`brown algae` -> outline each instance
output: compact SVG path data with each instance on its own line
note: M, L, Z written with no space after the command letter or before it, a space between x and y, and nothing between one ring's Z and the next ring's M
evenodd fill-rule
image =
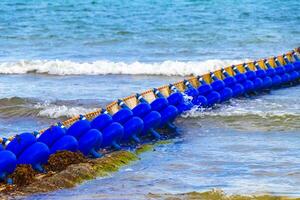
M117 151L106 155L104 157L96 159L85 159L80 153L64 152L59 152L55 154L49 159L49 163L44 167L51 171L49 171L45 174L37 174L29 165L19 166L15 172L11 176L13 179L15 185L11 186L5 185L1 185L0 190L1 198L5 198L4 194L11 197L27 195L35 193L39 193L52 191L60 189L73 187L87 180L93 179L100 176L105 176L116 171L121 167L128 164L133 161L138 160L137 154L127 151Z
M280 196L264 195L253 196L239 195L226 195L223 191L219 190L211 190L213 191L201 192L192 192L180 194L154 194L150 193L147 195L147 199L152 200L202 200L300 200L300 198L292 198Z

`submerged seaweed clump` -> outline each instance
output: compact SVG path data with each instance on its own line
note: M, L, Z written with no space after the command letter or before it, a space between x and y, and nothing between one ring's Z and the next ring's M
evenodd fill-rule
M105 176L112 172L117 171L121 167L133 161L138 159L137 155L131 152L125 151L116 151L101 158L90 160L84 160L84 162L69 165L63 171L57 172L50 176L42 178L24 187L19 191L25 194L30 194L34 193L47 192L59 189L68 188L73 187L83 182L83 181L95 178L98 176ZM74 154L68 154L69 156ZM59 155L58 158L62 158ZM59 164L60 161L55 164Z
M128 164L133 161L137 160L138 158L136 154L126 151L121 151L123 150L106 155L103 159L100 159L92 160L91 163L93 167L96 172L96 176L104 176L112 172L113 172L117 171L120 167Z
M16 169L13 174L10 175L9 178L12 178L14 184L18 186L24 186L29 184L35 181L35 177L37 173L31 166L32 165L18 165Z
M72 164L77 164L87 162L87 160L82 153L78 152L63 151L59 151L56 153L51 155L48 161L48 163L49 164L45 165L45 170L48 171L59 172L66 169L66 168Z

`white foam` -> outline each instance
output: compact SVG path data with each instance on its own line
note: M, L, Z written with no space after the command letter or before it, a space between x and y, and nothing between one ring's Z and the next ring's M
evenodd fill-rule
M38 105L34 107L39 108L41 109L38 114L38 116L46 117L54 119L62 117L72 117L76 116L80 114L85 114L97 110L93 108L86 108L78 106L76 107L71 107L63 105L60 106L56 105L45 104L43 105Z
M50 61L44 60L36 60L32 61L28 61L8 62L0 63L0 74L15 74L38 73L42 73L54 75L95 75L118 74L141 75L157 75L176 76L199 75L224 67L234 64L244 63L249 60L217 60L195 61L186 62L174 61L168 61L151 63L135 62L130 63L120 62L116 62L101 60L93 62L76 62L65 60L66 61L54 60Z
M288 105L284 105L272 102L265 101L261 99L248 99L244 100L231 100L229 105L223 105L216 109L212 109L210 108L205 110L193 109L183 114L182 117L187 118L193 118L216 117L243 117L252 115L253 116L257 116L264 119L273 118L283 118L300 117L300 113L298 108L293 109Z
M300 113L293 112L279 111L268 111L252 110L242 109L239 109L235 110L218 111L212 112L214 111L206 111L192 110L185 113L182 117L187 118L202 118L211 116L216 117L242 117L252 115L267 119L267 118L274 117L283 118L288 116L293 117L300 117Z

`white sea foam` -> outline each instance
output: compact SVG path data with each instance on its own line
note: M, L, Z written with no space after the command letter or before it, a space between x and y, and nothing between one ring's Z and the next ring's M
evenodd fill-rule
M38 105L34 107L41 109L38 114L38 116L52 118L54 119L62 117L72 117L76 116L80 114L85 114L89 112L95 111L97 109L91 108L86 108L78 106L73 107L64 105L59 105L61 106L48 104L46 105Z
M300 117L300 113L295 112L279 111L281 110L273 111L267 111L255 110L239 109L235 109L237 110L215 111L202 111L196 110L198 111L193 110L189 111L181 116L185 118L212 117L238 117L251 116L251 115L260 117L265 119L275 117L279 118L283 118L288 116L293 117Z
M195 61L186 62L174 61L168 61L151 63L135 62L130 63L106 61L102 60L93 62L76 62L65 60L66 61L55 60L51 61L43 60L36 60L32 61L28 61L8 62L0 63L0 74L15 74L38 73L42 73L54 75L95 75L118 74L141 75L156 75L177 76L198 75L234 64L242 63L249 60L217 60Z
M287 104L283 104L272 102L265 101L261 99L247 99L241 100L235 99L237 100L231 100L231 104L223 105L216 109L208 109L204 110L193 109L183 114L182 117L187 118L196 118L201 117L199 118L210 117L236 117L238 118L248 116L254 116L266 119L271 118L285 118L300 117L299 107L296 105L293 107Z

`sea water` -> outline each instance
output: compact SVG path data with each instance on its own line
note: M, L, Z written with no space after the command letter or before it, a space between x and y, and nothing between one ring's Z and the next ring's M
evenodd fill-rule
M233 0L223 1L213 0L137 1L75 1L5 0L0 3L0 136L8 136L28 131L38 130L78 114L83 114L104 106L114 100L151 88L178 81L191 74L198 75L218 68L251 60L280 54L299 46L300 26L300 1L249 0L237 1ZM299 98L300 86L294 86L263 93L249 98L235 99L203 112L189 112L176 121L180 135L172 140L170 144L160 145L153 151L142 154L140 160L107 177L89 181L75 188L41 195L32 196L28 199L67 199L71 198L84 199L146 199L148 193L178 193L194 191L205 191L217 188L233 194L245 194L270 193L281 195L300 196L300 138L299 134L300 108Z

